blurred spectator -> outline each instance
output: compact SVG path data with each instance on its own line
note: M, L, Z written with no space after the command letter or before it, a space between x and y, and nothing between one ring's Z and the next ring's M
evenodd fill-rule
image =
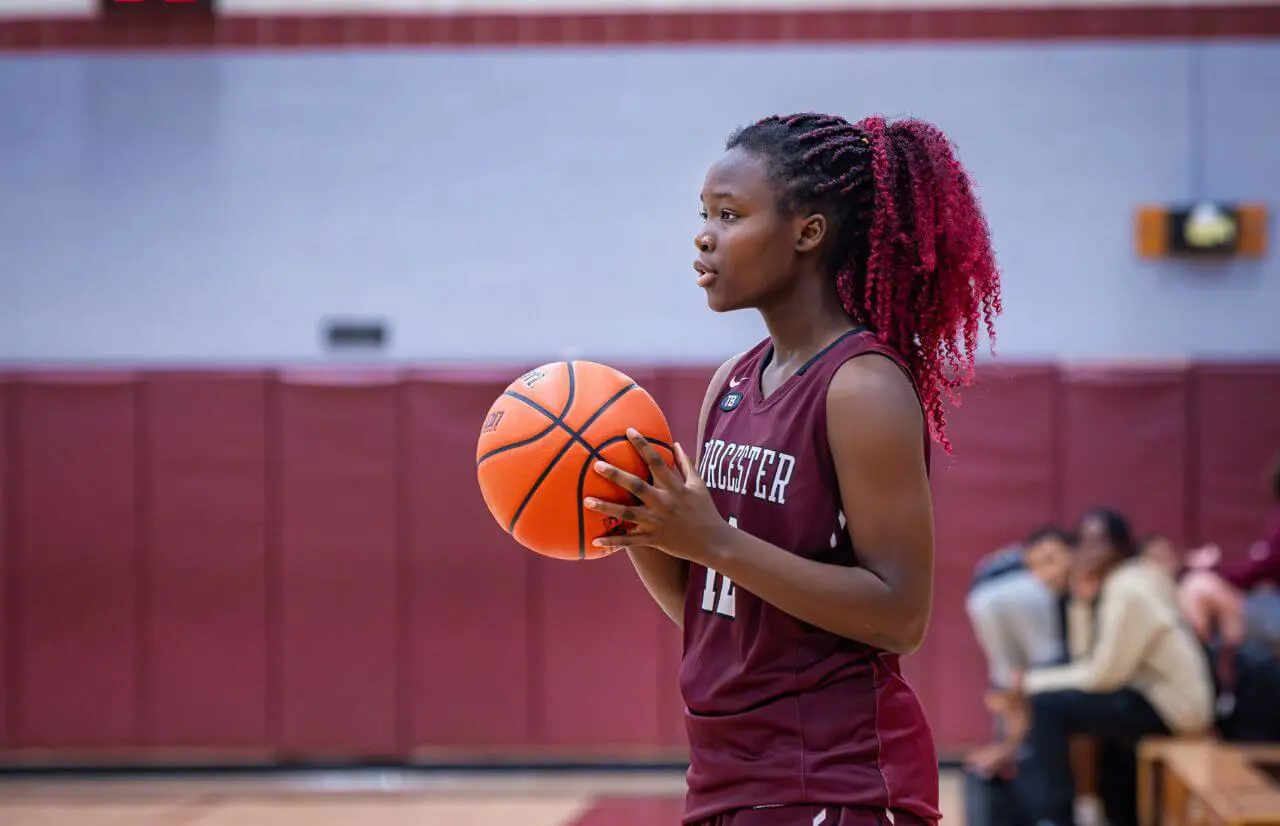
M1134 556L1137 550L1132 528L1127 518L1113 509L1102 507L1096 507L1084 513L1080 520L1078 531L1080 550L1087 555L1103 557L1118 556L1126 559Z
M1264 528L1263 535L1249 550L1245 559L1223 563L1219 549L1215 545L1188 559L1191 570L1212 572L1241 595L1243 613L1244 635L1248 638L1280 643L1280 456L1272 469L1270 484L1273 501L1273 511Z
M1182 613L1200 640L1207 644L1215 641L1233 649L1244 642L1246 635L1245 610L1245 593L1213 569L1218 557L1217 548L1210 547L1196 550L1188 554L1188 566L1181 571L1177 587L1177 598Z
M1060 528L1049 526L1035 531L1019 545L997 551L980 562L966 602L966 608L988 663L990 683L997 688L1007 688L1014 672L1023 671L1032 666L1062 661L1065 656L1064 617L1065 603L1060 596L1044 586L1028 567L1028 559L1033 556L1043 564L1056 564L1065 569L1069 565L1072 537Z
M1163 568L1170 577L1176 579L1179 575L1183 566L1182 557L1173 541L1163 534L1153 534L1144 538L1139 545L1139 554L1148 561Z
M995 721L995 741L968 754L964 773L966 821L971 826L1024 826L1026 816L1010 786L1016 754L1026 734L1026 715L1009 702L1016 675L1032 667L1066 662L1065 585L1071 564L1075 537L1058 526L1046 526L1033 531L1022 543L987 555L977 566L966 607L978 641L988 663L991 690L986 697L987 707ZM1045 581L1060 581L1063 588L1047 588Z
M1066 652L1065 627L1065 598L1046 587L1029 566L1053 566L1061 570L1063 578L1070 564L1072 537L1062 528L1048 526L1036 530L1019 545L993 552L979 563L966 604L966 608L980 646L987 660L990 684L994 690L988 697L988 708L996 719L997 741L968 755L967 766L981 776L994 776L1011 761L1023 733L1011 728L1002 701L1016 674L1031 667L1065 662Z
M1137 560L1158 570L1163 575L1153 578L1160 586L1159 597L1167 604L1176 610L1178 606L1177 580L1181 564L1177 549L1171 539L1161 534L1155 534L1145 537L1138 545Z
M1189 553L1178 584L1179 604L1184 616L1215 659L1220 696L1218 712L1220 733L1226 740L1263 742L1280 741L1280 645L1280 458L1276 462L1269 481L1276 505L1260 540L1253 545L1244 560L1224 562L1219 548L1213 544Z
M1159 734L1190 734L1207 732L1213 721L1213 682L1206 655L1172 604L1170 578L1163 568L1138 555L1128 521L1114 510L1098 509L1085 514L1080 526L1081 543L1067 579L1057 565L1030 566L1048 587L1071 591L1067 622L1070 664L1032 669L1014 687L1010 704L1026 716L1026 741L1014 781L1019 801L1032 823L1072 825L1075 789L1069 758L1070 737L1079 733L1096 736L1099 747L1099 794L1110 826L1136 826L1136 744L1141 737Z

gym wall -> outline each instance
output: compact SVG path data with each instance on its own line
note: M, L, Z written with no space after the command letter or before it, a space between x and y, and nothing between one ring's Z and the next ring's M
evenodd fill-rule
M514 545L489 518L474 482L474 441L488 403L521 370L559 357L595 358L623 367L657 396L685 445L694 445L697 408L713 365L763 335L755 317L709 315L690 269L700 177L731 128L772 111L813 108L926 116L953 134L986 202L1006 279L998 352L951 421L956 454L936 460L937 602L927 643L905 666L928 707L944 755L987 737L983 665L962 607L974 561L1047 520L1073 521L1084 507L1106 503L1130 512L1138 529L1242 551L1266 516L1265 464L1280 448L1280 271L1275 259L1197 265L1137 262L1130 237L1133 205L1203 195L1280 203L1273 97L1280 80L1277 6L1079 4L1043 9L988 2L983 10L849 3L812 11L729 11L711 0L689 6L603 4L589 15L552 3L361 3L327 15L292 14L284 2L226 0L211 20L135 22L95 15L92 1L0 2L0 529L0 760L7 763L681 758L684 739L675 675L681 641L620 556L579 564L540 559ZM325 350L319 327L331 315L386 319L389 346L356 362Z

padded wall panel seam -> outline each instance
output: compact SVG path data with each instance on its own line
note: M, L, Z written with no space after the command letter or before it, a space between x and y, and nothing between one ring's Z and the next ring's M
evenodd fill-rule
M531 578L536 590L530 621L537 625L540 636L539 682L545 726L539 743L551 752L582 749L594 752L651 752L660 736L655 674L659 667L660 649L652 599L634 572L625 552L585 562L570 562L533 556ZM647 389L655 385L656 371L628 364L626 371L637 384ZM627 708L627 714L617 714L619 708Z
M1269 488L1268 472L1280 455L1280 364L1216 364L1206 363L1194 368L1196 414L1199 424L1195 445L1197 472L1194 494L1199 516L1198 532L1200 541L1219 544L1225 557L1244 557L1252 543L1261 538L1268 518L1276 506Z
M134 747L139 717L137 685L137 559L136 376L110 373L77 373L30 377L18 386L19 430L16 444L22 477L18 513L21 529L13 573L16 579L18 652L16 746L83 751Z
M265 503L265 590L263 606L266 630L265 666L267 691L266 706L267 740L278 753L282 752L285 740L283 724L283 707L284 703L282 602L283 598L282 551L282 447L280 435L283 430L281 410L281 387L278 377L273 375L266 385L263 423L266 449L263 492Z
M485 413L518 371L509 374L441 375L426 370L409 376L403 389L406 439L402 453L405 470L406 529L406 635L403 664L409 714L409 736L414 753L424 758L461 751L526 750L537 740L542 710L541 684L536 669L541 649L531 577L532 556L497 525L484 503L476 478L475 447Z
M1185 532L1187 458L1189 453L1187 410L1188 376L1181 368L1098 368L1064 370L1064 405L1063 436L1065 443L1063 478L1067 522L1073 525L1085 510L1094 507L1113 507L1128 516L1137 535L1163 533L1180 545L1186 541Z
M685 754L688 748L684 715L685 707L679 683L683 646L682 632L645 591L657 630L659 659L657 694L659 744L663 749ZM653 395L664 411L675 437L696 465L703 435L697 430L701 405L716 366L701 367L667 367L659 370L654 382ZM644 590L639 577L635 575L636 585Z
M148 631L151 600L151 579L149 575L151 552L150 508L151 476L148 470L148 447L149 435L146 384L139 380L133 388L135 417L134 422L134 488L135 549L133 574L135 593L134 616L135 638L135 705L137 709L133 742L139 745L146 743L153 711L149 689L151 641Z
M12 577L9 553L13 545L12 537L14 481L9 459L13 445L11 429L10 389L8 377L0 373L0 748L8 746L14 713L10 683L13 673L13 654Z
M265 495L266 436L264 426L266 377L262 374L170 373L155 375L146 384L146 439L142 461L147 480L148 611L146 617L147 745L252 750L259 754L266 744L267 665Z
M975 637L965 606L974 567L983 556L1019 541L1033 529L1053 519L1057 504L1057 471L1054 420L1056 393L1054 371L1044 365L980 365L974 384L962 391L961 404L948 412L948 433L954 448L950 458L935 445L932 481L935 521L935 598L929 631L919 651L903 659L903 669L928 712L940 748L945 751L986 740L989 735L988 717L982 712L982 697L988 685L987 666Z
M280 746L287 754L346 759L386 759L396 756L398 701L396 599L398 410L396 381L382 371L327 371L300 371L281 378L280 431L272 436L281 440L281 654L282 713Z

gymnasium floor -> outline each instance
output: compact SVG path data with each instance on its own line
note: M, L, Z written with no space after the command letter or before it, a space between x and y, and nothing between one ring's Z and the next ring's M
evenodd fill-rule
M52 780L13 776L0 778L0 826L286 826L572 826L674 826L678 823L683 777L678 773L561 774L512 773L460 774L414 773L379 770L215 779L203 778ZM947 825L964 826L958 780L953 773L943 773L942 807Z

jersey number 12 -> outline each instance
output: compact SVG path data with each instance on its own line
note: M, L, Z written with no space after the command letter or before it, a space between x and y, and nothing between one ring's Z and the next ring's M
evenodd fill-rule
M731 618L735 618L735 587L731 580L708 567L706 571L706 576L702 598L701 607L704 611ZM730 516L727 521L732 527L738 528L736 516Z

